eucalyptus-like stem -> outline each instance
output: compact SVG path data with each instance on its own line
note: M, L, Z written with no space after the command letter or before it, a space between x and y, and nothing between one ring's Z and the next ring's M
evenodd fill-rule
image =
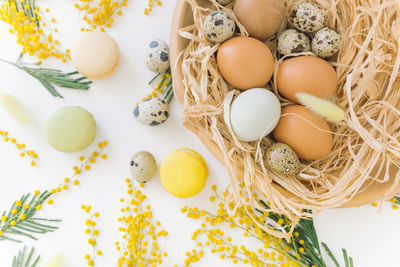
M28 67L28 64L18 63L20 62L15 63L0 58L0 61L14 66L24 71L39 81L53 96L63 98L63 96L57 92L55 86L79 90L88 90L92 81L86 80L86 77L82 76L75 77L73 76L78 75L77 71L65 73L60 70L55 69L32 67Z
M164 101L165 101L169 104L172 100L174 96L174 92L173 89L171 71L169 67L165 72L161 73L157 73L149 82L150 83L147 84L152 85L160 76L161 78L160 82L158 82L157 87L154 89L153 94L148 96L148 98L156 96L158 93L162 93L162 97Z
M27 251L28 252L26 247L25 247L17 253L19 254L13 257L12 267L36 267L40 259L40 256L37 256L36 258L33 256L35 253L33 246L27 255Z
M62 220L45 219L36 217L37 213L42 208L42 204L52 195L50 192L46 191L40 194L36 192L30 199L30 194L22 196L20 200L14 202L8 212L6 211L2 212L0 227L0 241L7 240L16 242L20 242L22 241L13 237L16 236L24 236L33 240L37 240L36 234L43 234L55 231L58 227L51 225L44 224L43 222L59 222Z

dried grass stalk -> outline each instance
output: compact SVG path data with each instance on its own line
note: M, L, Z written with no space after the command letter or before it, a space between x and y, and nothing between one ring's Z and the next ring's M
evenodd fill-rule
M394 186L381 198L384 199L396 193L394 189L400 182L400 79L399 71L400 61L399 43L400 39L400 2L396 0L313 0L327 10L329 19L328 25L342 33L342 42L340 51L332 63L336 67L339 83L336 101L346 112L345 121L330 125L334 136L334 147L332 153L323 159L311 162L302 162L302 171L298 177L289 179L272 173L263 165L263 153L273 140L264 138L258 142L241 143L235 138L229 125L229 106L234 96L239 93L225 82L217 68L215 54L220 45L208 42L202 30L202 24L206 15L215 10L223 10L233 15L230 9L219 5L213 0L205 8L203 0L185 0L191 5L193 12L194 24L180 30L180 35L190 40L189 46L181 53L184 91L182 102L183 108L183 121L185 126L195 132L204 140L213 140L215 148L221 152L221 160L227 167L230 175L232 199L239 204L244 203L246 198L250 198L253 206L260 208L251 191L256 188L269 201L272 211L285 214L295 221L308 214L301 212L305 209L318 210L342 206L374 181L383 183L389 180L389 176L395 177ZM272 230L266 227L269 232L282 237L286 236L288 229ZM275 39L266 42L276 55ZM241 35L247 35L245 28L236 20ZM287 0L288 10L300 1ZM290 192L294 196L289 198L280 186ZM244 189L239 187L240 178L245 183ZM281 27L280 32L286 28L286 20ZM277 93L273 81L271 87ZM277 71L279 62L277 60L275 70Z

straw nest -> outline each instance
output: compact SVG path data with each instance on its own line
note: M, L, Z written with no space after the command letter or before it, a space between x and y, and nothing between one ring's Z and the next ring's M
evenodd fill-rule
M329 125L334 136L334 147L332 153L320 160L310 162L302 161L302 171L298 176L289 178L277 175L271 172L264 166L263 157L265 150L274 140L270 138L263 138L260 142L242 143L235 138L227 121L231 101L239 92L230 87L223 79L217 68L215 54L220 45L208 42L202 31L202 23L209 13L216 10L223 10L230 13L234 16L230 7L221 6L213 0L183 0L192 7L186 10L184 16L193 16L192 25L179 25L179 38L187 40L187 47L175 56L173 70L176 94L183 107L183 124L198 135L210 150L227 168L229 172L231 199L240 205L250 200L251 206L262 209L253 193L256 189L270 203L270 210L286 215L293 220L309 215L304 209L317 211L328 208L358 205L387 198L398 192L400 180L400 79L399 71L400 61L399 43L400 39L400 2L396 0L323 0L307 1L320 4L328 13L328 26L337 29L342 35L341 50L331 63L336 69L339 85L335 102L344 109L346 114L344 122ZM276 56L275 36L266 43ZM236 20L239 31L238 35L247 35L245 28ZM287 0L287 10L300 1ZM282 25L278 33L287 28L287 20ZM269 84L278 95L273 81ZM281 97L282 105L288 104ZM275 72L280 60L276 60ZM281 233L287 233L286 229L281 229Z

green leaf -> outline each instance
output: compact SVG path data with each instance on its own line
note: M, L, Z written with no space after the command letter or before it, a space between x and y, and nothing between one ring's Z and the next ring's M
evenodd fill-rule
M151 85L161 74L162 73L157 73L149 82L148 84Z
M40 218L36 217L39 210L36 209L37 205L43 204L51 195L51 193L47 191L38 196L29 194L24 195L20 198L21 204L20 206L16 207L15 202L11 205L9 212L5 211L1 214L7 214L7 220L0 225L0 229L3 233L0 237L0 241L6 241L21 242L18 237L26 237L34 240L38 239L36 235L40 234L44 234L55 231L59 228L53 224L62 221L55 219ZM19 220L19 215L23 213L26 215L25 220ZM24 209L23 207L25 204L29 204L29 209ZM10 212L14 209L17 209L17 213L13 214ZM11 225L11 221L15 221L17 223L15 225Z
M347 252L345 249L342 249L344 259L345 263L345 267L349 267L350 266L348 257Z
M58 93L54 86L47 81L48 80L41 79L35 75L29 72L26 73L28 73L39 81L53 96L63 98L63 96Z
M161 73L157 73L149 82L148 84L151 85L156 81L156 79L160 77L160 76L164 77L159 81L160 86L157 86L158 89L163 89L163 100L167 103L169 104L172 100L174 96L174 93L172 84L172 80L171 71L169 67L165 72ZM164 83L165 82L168 84L164 85ZM169 78L166 77L168 74Z
M28 267L28 265L30 262L32 258L34 251L33 247L30 252L26 261L25 267Z
M77 71L64 73L61 70L45 68L37 67L30 67L26 64L20 62L20 57L16 63L7 61L2 59L0 61L14 66L24 71L39 81L49 92L51 94L56 97L63 98L61 94L57 92L55 86L65 88L80 90L88 90L93 81L86 80L87 78L83 76L74 77L75 75L79 75Z
M354 267L353 261L352 257L349 257L349 259L350 267Z
M12 267L35 267L39 261L40 260L40 256L37 256L33 262L32 261L34 257L35 251L33 247L30 250L28 256L27 253L27 249L25 246L23 249L19 251L17 255L13 257Z
M324 248L326 251L328 255L337 267L340 267L340 265L335 257L332 252L326 244L322 242L323 243L321 243Z

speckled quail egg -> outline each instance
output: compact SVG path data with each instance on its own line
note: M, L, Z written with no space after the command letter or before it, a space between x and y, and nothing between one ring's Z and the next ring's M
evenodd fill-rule
M163 41L159 39L152 41L149 43L147 52L145 55L145 63L148 68L152 71L156 73L161 73L165 71L169 68L170 64L169 59L169 48L167 44Z
M326 12L319 6L315 4L311 3L300 3L292 10L289 16L289 20L292 25L300 31L309 33L314 32L324 27L327 20L326 17Z
M154 157L151 153L144 151L140 151L133 155L130 162L130 169L131 175L133 179L140 183L146 183L152 179L156 173L157 166L156 161Z
M228 13L221 11L217 11L208 15L205 20L203 25L203 29L205 33L207 38L211 41L216 42L223 42L233 36L236 26L234 21L232 17Z
M323 27L325 28L320 29L315 35L312 41L312 51L318 56L323 58L327 58L332 56L338 52L340 47L341 37L341 36L338 32L333 29L327 27Z
M311 50L310 44L310 40L309 39L305 34L294 29L288 29L281 33L278 39L278 48L277 48L279 53L285 56L289 54L296 53L306 52Z
M234 0L216 0L216 2L224 6L227 5L233 1Z
M168 119L169 115L169 105L165 101L158 98L150 98L145 100L144 100L137 105L134 110L133 113L136 120L145 125L152 126L157 126L163 123Z
M300 167L300 162L298 157L291 147L285 144L281 143L275 143L268 147L265 154L265 162L267 167L272 171L285 176L296 176L300 171L301 165Z

